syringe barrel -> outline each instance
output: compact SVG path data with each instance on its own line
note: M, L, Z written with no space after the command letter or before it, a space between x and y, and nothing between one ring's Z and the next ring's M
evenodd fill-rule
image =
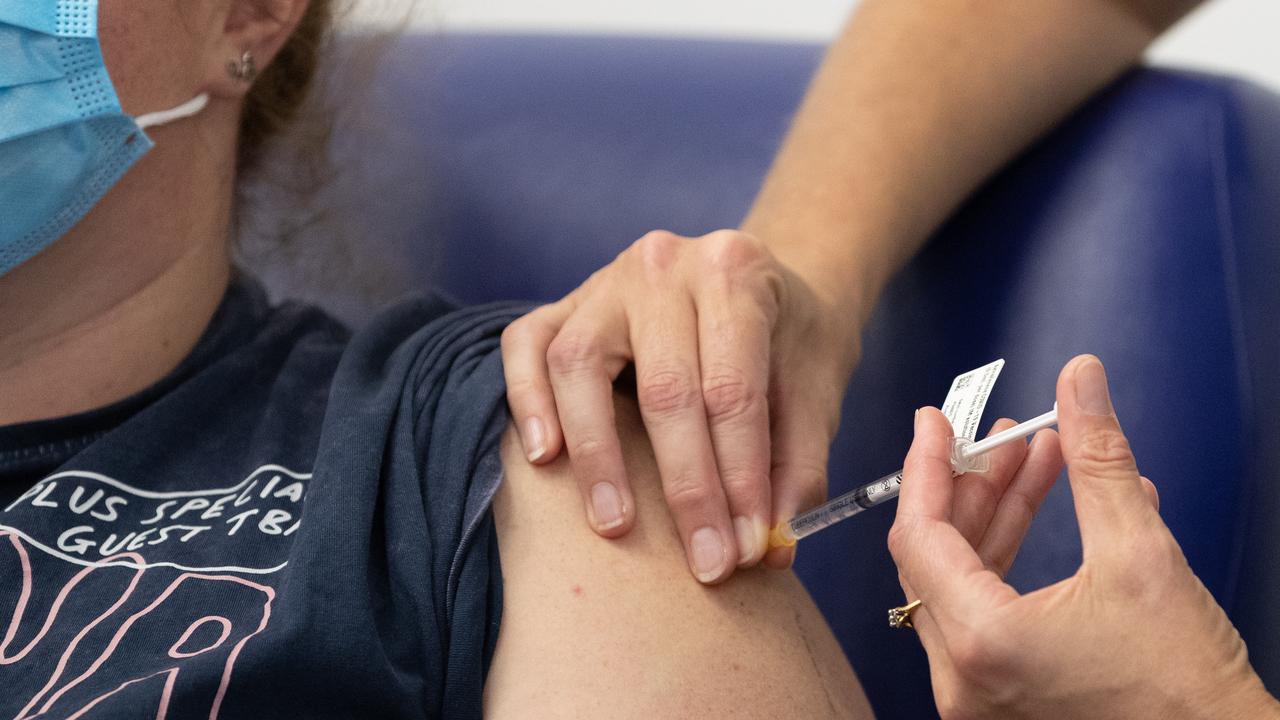
M898 496L902 480L903 470L888 474L867 485L859 490L865 491L868 508L885 502Z
M901 484L902 470L882 477L875 481L839 496L807 512L798 515L790 521L789 526L796 539L805 537L860 512L897 496Z

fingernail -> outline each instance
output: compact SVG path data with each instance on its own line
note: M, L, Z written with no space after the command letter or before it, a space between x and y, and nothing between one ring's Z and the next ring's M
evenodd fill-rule
M624 521L621 497L616 488L608 482L599 482L592 487L591 492L592 508L597 529L602 531L611 529L620 525Z
M713 582L719 578L726 563L727 552L723 539L718 531L710 527L703 527L693 533L690 540L692 569L698 580L705 583Z
M760 546L759 537L756 524L746 517L738 516L733 521L739 554L738 562L740 566L755 560Z
M918 427L920 415L920 409L918 408L915 412L914 416L913 425L916 430L918 430Z
M535 462L546 453L546 437L544 425L538 417L534 416L525 421L525 431L523 436L527 457L530 462Z
M1086 413L1094 415L1111 415L1113 411L1104 369L1101 363L1096 358L1090 358L1080 363L1075 372L1075 391L1077 404L1080 409Z

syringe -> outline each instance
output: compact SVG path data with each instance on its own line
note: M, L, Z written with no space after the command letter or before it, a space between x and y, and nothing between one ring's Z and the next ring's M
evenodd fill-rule
M798 540L898 496L902 478L902 470L898 470L816 507L774 527L770 533L769 548L794 546ZM1009 442L1024 438L1057 423L1057 406L1053 410L975 442L962 437L953 440L952 457L953 472L958 475L967 472L987 472L990 463L984 453Z

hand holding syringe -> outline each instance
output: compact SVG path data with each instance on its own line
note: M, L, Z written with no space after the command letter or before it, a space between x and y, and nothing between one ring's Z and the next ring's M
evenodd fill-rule
M769 540L770 548L794 546L798 540L893 498L897 497L902 480L902 469L829 501L771 529ZM955 438L952 450L953 471L958 475L967 472L985 472L990 466L985 454L995 448L1010 442L1022 439L1057 423L1057 406L1053 410L976 442L963 438Z

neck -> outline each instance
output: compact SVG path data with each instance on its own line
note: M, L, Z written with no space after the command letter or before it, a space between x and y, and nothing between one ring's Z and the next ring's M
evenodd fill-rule
M0 278L0 426L73 414L116 402L158 381L188 354L208 324L223 295L231 271L228 253L234 166L234 134L218 137L213 123L190 122L158 129L151 134L157 143L73 230L30 260Z

